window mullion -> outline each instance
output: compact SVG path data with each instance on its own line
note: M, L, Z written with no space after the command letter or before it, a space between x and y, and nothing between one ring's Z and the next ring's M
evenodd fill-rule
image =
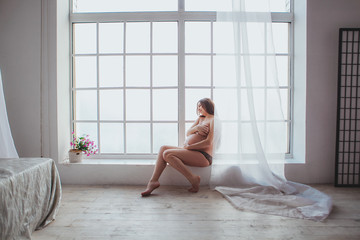
M185 140L185 23L184 19L180 19L178 23L178 79L178 102L179 108L178 106L179 133L178 138L179 144L184 142Z
M127 134L126 127L127 123L126 108L126 80L127 82L126 75L126 63L127 65L126 58L126 44L127 26L127 22L124 22L124 26L123 43L123 49L124 53L123 58L123 89L124 87L123 94L123 121L124 119L123 128L123 133L124 151L124 155L128 154L127 153L127 145L126 140Z
M211 65L210 69L211 73L211 81L210 85L211 93L211 99L214 99L214 92L213 94L214 86L214 21L211 21L211 29L210 38L211 44L210 43L211 51Z
M180 12L184 12L185 10L185 0L178 0L178 11Z
M267 106L268 108L267 104L268 98L267 100L268 92L268 81L267 76L268 66L267 62L268 58L267 53L268 55L268 47L267 40L269 37L267 27L268 29L268 24L266 23L264 23L264 29L265 36L264 38L266 39L264 43L265 54L267 54L264 57L264 70L265 68L264 75L264 79L265 83L264 90L264 103L263 101L264 107L264 120L265 118L264 130L265 134L267 132L268 124L268 118L267 113L268 111ZM267 152L268 146L267 142L267 138L264 138L264 148L265 152ZM273 46L273 41L272 44ZM271 53L271 48L270 51Z
M100 141L101 137L100 128L100 94L99 85L100 87L99 80L99 65L100 67L99 60L100 60L99 55L99 36L100 28L99 30L100 25L98 21L96 24L96 39L97 37L96 44L96 59L97 77L96 76L97 82L96 84L97 88L97 136L98 142L97 142L100 155L101 153L101 146Z
M150 153L153 153L154 147L154 138L153 136L154 132L153 127L154 129L153 118L153 22L150 22L150 139Z
M289 153L291 154L293 153L294 131L294 126L293 122L294 118L294 60L294 24L293 20L290 24L289 34L290 50L290 54L288 55L288 59L290 66L287 66L290 68L290 72L288 76L289 80L289 91L290 97L289 95L290 102L288 106L289 111L288 113L290 117L290 128L289 130L290 134L288 143ZM293 8L293 4L291 1L291 5Z
M175 11L173 12L130 12L108 13L74 13L70 14L70 21L73 23L99 22L110 22L129 21L127 22L136 21L146 21L150 22L157 21L177 21L182 18L184 19L196 21L216 21L216 17L217 13L215 11L201 12L193 12ZM291 13L273 13L272 15L275 21L289 21L293 18Z
M292 12L288 13L282 13L275 12L271 13L271 16L272 22L292 22L294 19L294 14Z

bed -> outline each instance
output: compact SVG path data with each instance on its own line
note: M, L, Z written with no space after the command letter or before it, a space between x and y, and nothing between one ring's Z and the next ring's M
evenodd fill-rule
M47 158L21 158L17 159L0 159L0 240L15 239L31 239L32 232L43 228L54 220L60 205L61 195L61 187L59 175L54 160Z

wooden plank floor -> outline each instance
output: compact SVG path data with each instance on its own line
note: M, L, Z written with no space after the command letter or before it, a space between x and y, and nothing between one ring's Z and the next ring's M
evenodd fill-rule
M140 192L145 188L141 186L63 186L63 196L61 206L56 220L44 229L34 232L32 236L34 240L43 240L62 239L66 240L77 239L91 240L122 239L145 239L149 240L174 239L184 239L188 240L197 239L211 240L230 239L316 239L337 240L360 239L360 188L336 188L330 185L314 185L314 187L332 196L334 203L334 208L328 219L323 222L318 222L252 213L234 209L219 193L204 187L196 194L188 193L185 187L163 186L156 190L152 196L144 198L140 197Z

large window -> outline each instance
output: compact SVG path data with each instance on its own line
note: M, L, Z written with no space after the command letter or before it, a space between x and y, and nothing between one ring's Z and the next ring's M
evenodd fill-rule
M129 1L101 0L73 0L71 17L72 39L72 101L73 105L72 124L77 135L87 134L98 143L99 153L96 157L103 158L154 158L161 145L179 145L185 140L185 131L196 118L196 103L200 98L207 97L214 99L217 107L221 109L221 98L234 94L231 88L235 83L235 75L230 73L234 67L234 58L231 54L232 26L227 23L216 22L216 10L230 11L231 1L187 0L135 0ZM287 0L273 0L273 28L280 86L288 130L288 153L291 153L292 111L292 82L291 78L292 60L292 14ZM259 70L258 79L264 79L266 72L266 57L255 55L251 58ZM260 5L248 0L248 8L261 12ZM271 98L271 85L267 94ZM231 122L228 126L231 131ZM230 112L222 114L235 114Z

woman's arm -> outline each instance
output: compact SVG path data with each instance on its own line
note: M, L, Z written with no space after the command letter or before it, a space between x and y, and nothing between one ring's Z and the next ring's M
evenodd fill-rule
M200 118L199 116L198 118L188 130L186 134L186 136L188 136L198 131L197 126L199 124Z
M211 145L213 144L214 128L214 120L213 118L210 122L210 129L206 139L205 139L201 141L190 145L184 146L185 149L194 150L201 150L206 149Z

